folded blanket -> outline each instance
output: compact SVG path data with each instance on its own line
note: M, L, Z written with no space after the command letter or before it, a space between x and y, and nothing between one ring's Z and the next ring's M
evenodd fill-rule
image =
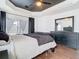
M51 42L55 41L54 40L49 34L42 34L36 33L32 33L30 34L24 34L24 35L32 37L37 39L39 45L41 45Z

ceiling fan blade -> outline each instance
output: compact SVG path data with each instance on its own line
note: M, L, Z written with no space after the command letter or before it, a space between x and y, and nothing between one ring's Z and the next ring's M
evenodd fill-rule
M42 0L42 3L47 4L51 4L53 3L47 2L43 2Z
M29 8L29 6L25 5L25 8Z

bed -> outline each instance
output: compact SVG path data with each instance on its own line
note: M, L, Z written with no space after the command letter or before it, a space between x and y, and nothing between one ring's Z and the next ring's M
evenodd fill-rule
M43 36L39 35L35 34L29 35L7 35L6 33L2 32L0 32L0 51L4 50L8 50L9 59L31 59L42 53L47 50L51 48L55 48L56 46L56 45L55 41L51 39L48 35L41 35ZM40 39L38 39L39 37L40 36ZM46 39L48 38L51 40Z
M42 53L47 50L51 48L55 48L56 46L56 45L55 41L50 42L42 45L39 45L37 39L29 36L21 35L13 35L11 36L10 37L11 41L12 39L14 50L12 51L16 52L13 54L15 54L15 58L18 59L31 59Z

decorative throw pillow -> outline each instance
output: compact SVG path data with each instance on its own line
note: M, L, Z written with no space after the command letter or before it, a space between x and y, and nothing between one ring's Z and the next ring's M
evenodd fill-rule
M8 42L9 38L9 36L4 32L0 32L0 40L4 40L4 41Z

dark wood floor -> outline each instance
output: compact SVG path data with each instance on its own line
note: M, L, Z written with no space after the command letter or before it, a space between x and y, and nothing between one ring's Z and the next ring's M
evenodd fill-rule
M77 59L76 54L76 50L66 47L62 45L58 45L58 46L55 51L54 53L49 50L49 52L46 52L42 54L35 58L36 59Z

